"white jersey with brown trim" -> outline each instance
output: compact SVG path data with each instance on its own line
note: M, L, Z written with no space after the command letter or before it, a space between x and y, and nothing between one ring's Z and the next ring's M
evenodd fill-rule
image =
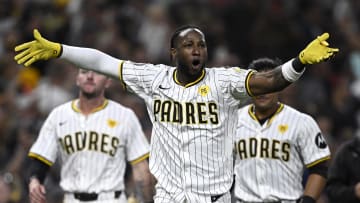
M213 194L222 194L228 191L232 183L233 166L232 155L232 145L235 132L238 106L248 98L247 85L249 76L252 71L238 68L205 68L197 80L182 87L176 79L176 68L163 65L141 64L123 60L120 65L120 78L124 83L124 85L144 99L151 119L153 123L151 142L150 170L158 180L158 187L165 189L175 202L181 202L186 196L188 201L193 198L189 196L196 194L208 195Z
M300 112L286 105L281 104L277 112L262 125L258 122L253 111L253 104L240 108L238 115L238 124L236 133L235 150L236 161L234 170L235 174L235 196L240 199L246 202L266 202L286 200L297 200L303 193L302 179L303 177L304 167L310 167L315 165L330 158L330 152L325 140L315 120L310 116Z
M109 191L124 190L124 177L126 162L135 163L149 157L149 143L143 132L139 121L134 112L130 109L110 100L106 100L102 106L94 110L91 114L87 115L82 114L78 108L78 100L66 103L54 109L47 118L34 145L30 149L29 156L37 159L51 166L58 157L61 162L61 179L60 186L67 192L76 192L97 193Z

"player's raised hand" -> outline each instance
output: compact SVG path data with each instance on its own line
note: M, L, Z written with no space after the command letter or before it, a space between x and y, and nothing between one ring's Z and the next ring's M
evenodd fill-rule
M306 65L307 64L314 64L322 62L327 60L334 56L339 50L338 48L330 48L328 42L326 41L329 37L329 33L324 33L320 36L319 36L310 43L309 43L305 49L300 52L299 57L300 60L302 64Z
M34 28L33 35L35 39L35 40L25 43L19 45L15 47L15 52L21 52L17 54L14 58L17 62L19 64L24 64L25 66L29 66L33 63L39 60L49 60L47 59L58 57L61 53L61 44L59 43L52 42L42 37L38 30Z

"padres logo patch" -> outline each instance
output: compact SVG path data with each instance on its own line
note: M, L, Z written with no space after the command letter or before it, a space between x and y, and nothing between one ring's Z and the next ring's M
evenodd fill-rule
M118 125L117 121L116 121L112 119L108 119L107 121L107 125L111 128L113 128L117 125Z
M284 124L285 125L280 125L279 124L278 129L281 134L284 134L288 129L288 125Z
M199 87L198 92L201 96L205 96L209 93L210 89L211 88L207 85L203 85Z

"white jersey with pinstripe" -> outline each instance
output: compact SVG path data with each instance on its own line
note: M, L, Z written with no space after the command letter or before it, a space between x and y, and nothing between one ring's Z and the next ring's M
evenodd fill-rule
M205 68L200 77L195 81L182 87L176 79L176 68L164 65L158 65L135 63L128 61L120 61L120 80L124 81L124 86L142 97L145 101L153 126L150 155L150 170L157 180L157 191L166 191L167 198L157 192L156 201L162 199L166 202L181 202L185 199L189 202L199 202L196 195L213 195L227 193L232 183L233 166L232 153L232 146L237 116L236 111L239 105L248 98L247 82L252 71L238 68Z
M50 166L59 158L61 165L61 175L60 186L67 192L76 192L97 193L121 190L124 190L124 177L126 162L134 164L149 157L149 143L143 132L139 121L134 112L130 109L110 100L105 100L104 104L96 109L90 114L86 116L81 113L78 107L78 100L66 103L55 108L49 115L41 129L38 137L36 141L30 149L29 156L40 160Z
M235 196L243 201L254 202L285 200L296 200L303 194L302 177L303 177L304 167L310 167L330 158L330 151L315 120L309 115L302 113L287 105L281 104L277 112L262 125L258 122L253 111L254 106L251 104L240 109L238 113L238 122L235 145L235 167L234 171L236 176L235 181Z

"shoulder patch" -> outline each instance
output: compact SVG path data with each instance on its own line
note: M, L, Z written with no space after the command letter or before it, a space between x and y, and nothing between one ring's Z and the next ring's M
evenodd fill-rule
M327 144L324 138L320 132L315 136L315 142L316 146L322 149L326 148L327 146Z

